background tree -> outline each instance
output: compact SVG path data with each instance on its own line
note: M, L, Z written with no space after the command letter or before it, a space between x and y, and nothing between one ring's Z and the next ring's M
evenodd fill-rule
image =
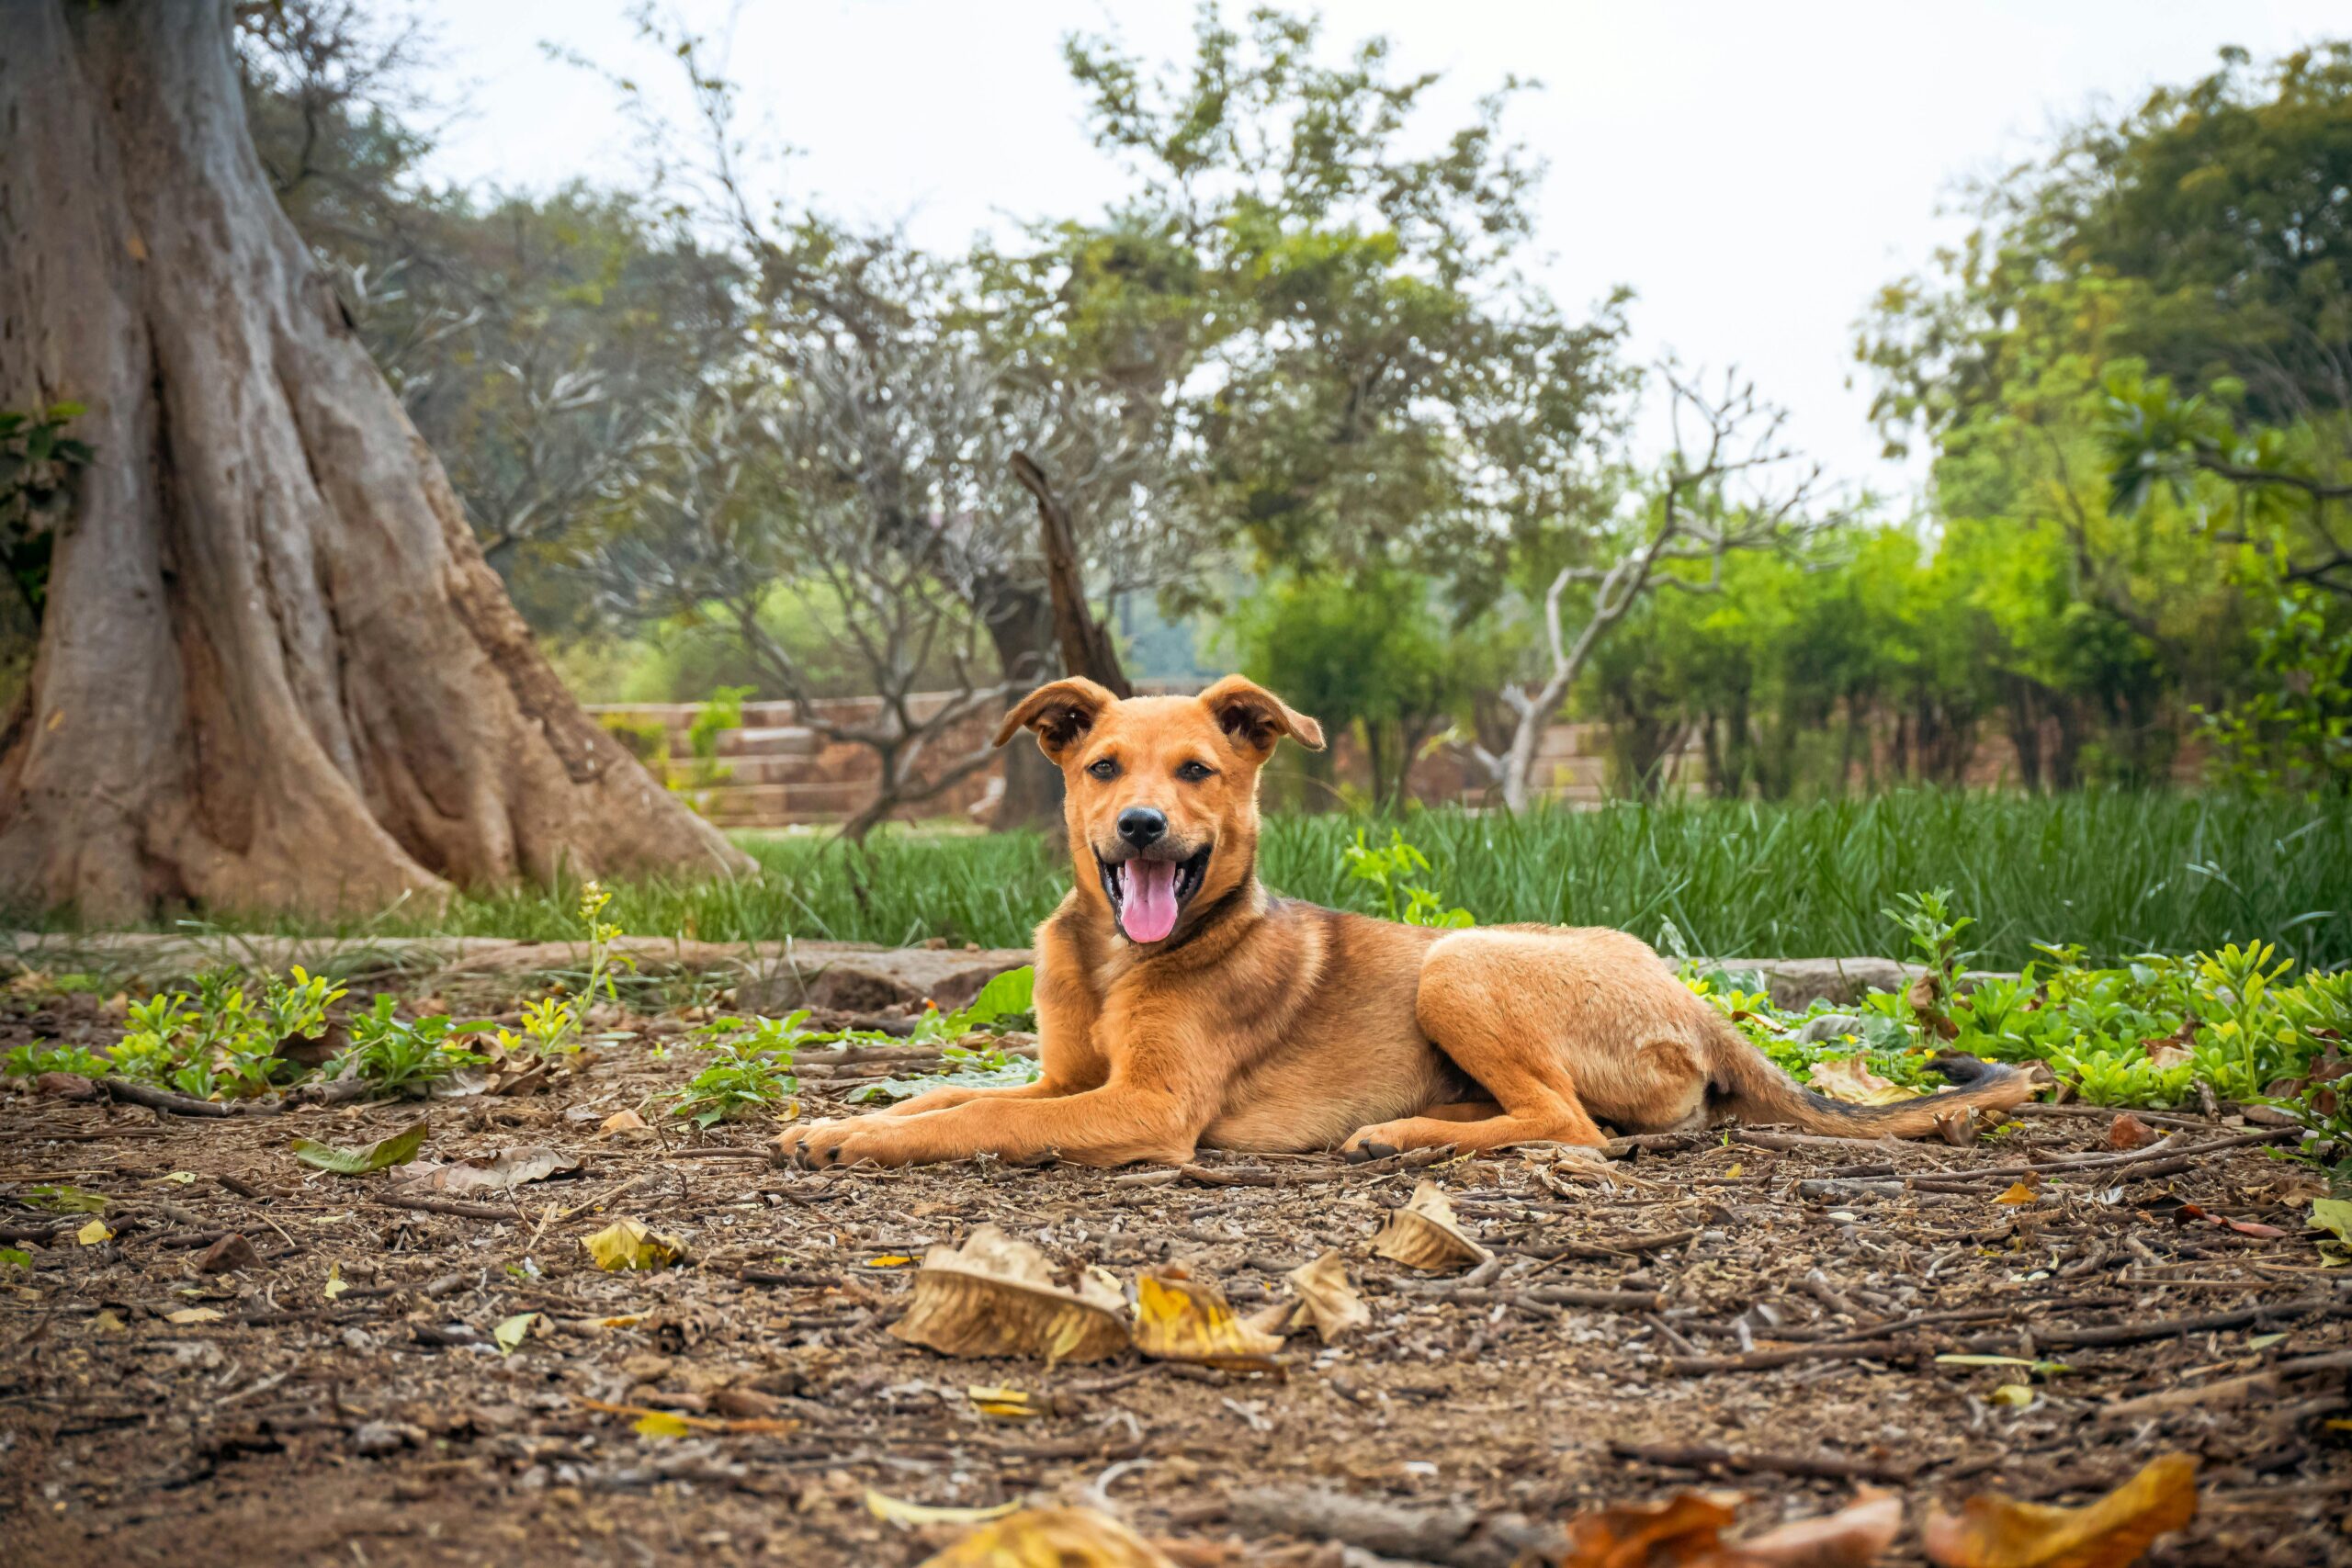
M179 903L214 908L345 908L528 876L727 869L747 863L585 717L550 670L486 563L441 472L353 331L350 316L277 203L250 140L226 4L134 9L28 3L11 8L11 45L0 61L0 117L17 130L0 183L0 407L86 403L73 429L91 451L71 506L54 525L37 662L0 744L0 888L13 900L121 919Z
M1816 499L1817 472L1791 472L1796 456L1781 442L1783 415L1758 403L1752 386L1727 375L1720 393L1704 393L1665 367L1659 372L1672 400L1674 443L1653 489L1628 516L1574 542L1577 556L1555 570L1543 594L1543 674L1540 681L1505 684L1501 691L1515 717L1509 746L1498 754L1479 744L1471 750L1512 810L1522 810L1533 800L1535 760L1544 731L1555 718L1600 641L1647 595L1663 588L1693 594L1722 592L1724 562L1736 553L1786 547L1822 525L1808 510ZM1579 587L1589 592L1577 630L1567 631L1567 595Z

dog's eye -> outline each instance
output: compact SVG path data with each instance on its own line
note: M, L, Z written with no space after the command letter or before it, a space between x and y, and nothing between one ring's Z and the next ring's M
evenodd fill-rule
M1176 775L1180 780L1190 783L1196 783L1214 776L1214 770L1199 761L1187 761L1177 769Z
M1118 776L1119 769L1117 763L1110 759L1102 759L1089 765L1087 772L1098 780L1109 781Z

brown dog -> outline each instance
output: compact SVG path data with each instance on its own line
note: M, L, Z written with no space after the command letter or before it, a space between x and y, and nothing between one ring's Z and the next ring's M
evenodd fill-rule
M1258 772L1283 736L1319 750L1320 727L1249 681L1228 676L1197 697L1117 698L1086 679L1058 680L1028 695L1006 718L999 746L1025 725L1064 773L1075 886L1037 931L1036 995L1043 1075L1035 1084L1009 1089L940 1089L878 1113L789 1129L779 1142L811 1164L933 1162L990 1153L1017 1160L1050 1152L1090 1165L1188 1159L1201 1144L1242 1150L1387 1152L1443 1144L1480 1149L1524 1142L1603 1143L1597 1118L1630 1133L1694 1128L1737 1118L1864 1136L1927 1134L1955 1107L2006 1109L2026 1099L2030 1086L2015 1069L1958 1057L1951 1074L1966 1088L1886 1107L1857 1107L1826 1100L1791 1081L1634 938L1611 930L1516 926L1440 931L1279 899L1257 881Z

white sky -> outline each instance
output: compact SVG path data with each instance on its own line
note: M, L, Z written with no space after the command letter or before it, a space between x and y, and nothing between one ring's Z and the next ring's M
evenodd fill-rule
M1845 482L1901 491L1916 478L1880 460L1861 384L1849 388L1851 327L1883 283L1917 266L1965 225L1939 214L1961 176L1995 171L2030 150L2052 119L2204 73L2224 42L2267 56L2352 27L2340 0L1949 0L1944 4L1579 0L1335 0L1323 8L1331 40L1389 34L1402 67L1446 73L1432 127L1450 130L1471 99L1511 72L1544 84L1516 108L1511 127L1552 165L1541 199L1544 281L1570 306L1631 284L1637 354L1672 347L1688 365L1740 367L1791 413L1792 437ZM752 122L801 151L784 188L839 217L904 225L916 242L946 248L1020 218L1092 213L1121 188L1118 172L1088 143L1057 46L1069 30L1114 30L1148 58L1182 58L1193 7L1172 0L742 0L729 62ZM638 40L618 0L420 0L468 112L448 130L431 170L439 178L539 189L573 176L627 176L637 165L636 140L605 81L545 55L551 41L667 93L677 69ZM703 31L725 30L727 0L676 0L676 10Z

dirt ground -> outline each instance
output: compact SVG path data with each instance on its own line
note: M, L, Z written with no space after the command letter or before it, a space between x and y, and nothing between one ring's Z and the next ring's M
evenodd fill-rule
M2041 1113L1974 1147L1685 1137L1593 1163L1544 1149L1424 1164L1204 1156L1185 1171L975 1167L816 1174L770 1166L765 1124L692 1132L650 1100L692 1071L677 1013L613 1020L616 1038L533 1092L206 1118L17 1089L0 1102L0 1230L32 1263L0 1272L0 1560L48 1563L750 1562L913 1564L961 1532L883 1522L866 1494L947 1506L1091 1496L1198 1563L1510 1563L1519 1536L1583 1507L1713 1485L1747 1494L1744 1529L1831 1511L1869 1483L1900 1490L1912 1521L1888 1562L1918 1562L1921 1514L1986 1490L2079 1504L2165 1450L2199 1456L2200 1515L2148 1561L2217 1565L2352 1563L2345 1367L2296 1364L2346 1347L2351 1297L2303 1224L2312 1179L2241 1123L2152 1116L2164 1143L2119 1153L2101 1111ZM953 1360L889 1337L921 1254L985 1221L1125 1280L1164 1267L1217 1282L1244 1313L1285 1296L1284 1272L1337 1247L1371 1306L1372 1325L1331 1347L1297 1335L1269 1371L1156 1361ZM362 1145L429 1115L428 1161L550 1150L578 1168L502 1194L437 1197L392 1173L337 1177L296 1162L293 1137ZM1441 1185L1496 1259L1470 1272L1422 1275L1369 1254L1371 1234L1424 1178ZM687 1263L654 1273L599 1272L581 1239L624 1214L685 1241ZM860 1077L908 1070L885 1055L818 1061L804 1108L829 1114ZM108 1196L107 1241L77 1241L91 1215L45 1208L32 1189L64 1184ZM983 1414L967 1388L1018 1387L1048 1413L1020 1421ZM1938 1363L1951 1352L2057 1360L2065 1371ZM688 1416L686 1436L639 1435L642 1410ZM605 1118L634 1107L658 1132L605 1134ZM497 1324L539 1314L511 1355L493 1342ZM2024 1382L2034 1398L2019 1409L1995 1390Z

